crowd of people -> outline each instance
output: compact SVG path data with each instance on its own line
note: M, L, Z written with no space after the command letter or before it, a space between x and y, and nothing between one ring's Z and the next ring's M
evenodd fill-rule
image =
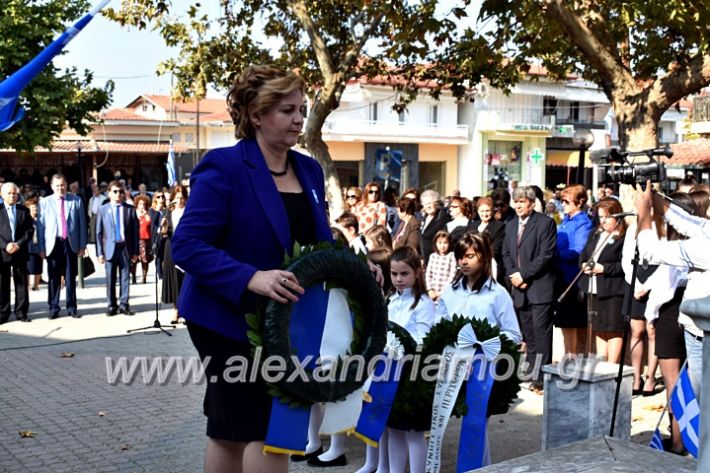
M76 295L76 282L79 264L93 265L86 247L94 244L96 261L106 267L106 316L135 315L130 306L130 285L138 283L137 274L140 265L142 283L146 285L150 262L154 261L158 278L163 278L161 301L173 307L172 324L181 322L176 306L184 272L172 262L170 240L184 210L188 195L188 186L179 185L149 193L143 183L134 194L122 179L98 184L93 179L89 182L90 196L83 193L78 186L68 187L66 177L56 173L48 180L51 192L38 192L28 185L21 187L10 181L3 183L0 192L5 212L0 212L0 245L2 249L2 263L0 275L0 324L8 322L13 314L18 321L29 322L29 291L38 291L46 265L49 319L56 319L61 315L60 296L64 287L66 316L81 318ZM15 308L11 307L11 281L15 291ZM115 291L119 285L118 299Z
M0 212L2 258L0 323L9 320L10 276L15 280L17 319L27 320L29 274L36 289L43 262L47 261L49 318L60 316L59 291L65 286L67 315L79 317L75 284L78 259L85 256L88 243L95 242L98 261L106 267L107 315L133 314L128 293L140 264L143 284L150 261L163 281L162 301L174 306L173 323L184 317L191 340L203 360L209 359L205 373L208 379L203 407L207 420L206 471L288 471L288 455L264 451L273 400L263 379L231 384L220 375L234 355L252 361L245 314L255 311L258 296L282 303L297 302L305 290L293 273L280 268L285 250L335 239L367 256L368 266L387 297L389 318L420 344L435 323L456 315L487 320L525 353L524 369L534 392L543 391L541 366L552 361L553 326L561 327L567 354L592 352L612 362L624 362L621 339L629 322L633 333L630 354L634 370L634 394L654 394L658 365L665 386L672 386L686 357L694 386L699 393L702 332L681 309L683 299L707 297L710 291L704 274L710 264L702 246L707 244L710 186L691 183L673 196L673 206L638 188L635 196L639 222L628 225L622 202L611 186L602 186L596 195L578 183L547 192L536 186L512 185L469 200L457 192L443 198L434 190L384 188L378 181L344 189L346 211L329 222L323 172L317 161L294 150L303 124L305 82L297 74L270 66L249 66L235 80L226 99L239 143L207 153L191 175L189 201L186 185L133 196L119 180L104 184L91 183L92 197L84 199L58 174L49 179L52 193L40 199L28 198L20 206L20 188L7 181L0 190L6 212ZM376 471L425 471L428 418L409 423L388 423L377 449L368 445L365 465L357 473ZM313 409L305 454L293 458L320 467L345 464L343 437L334 436L329 451L321 450L317 404ZM673 422L670 451L683 452L677 423ZM644 345L648 368L643 379ZM638 282L631 279L637 266Z

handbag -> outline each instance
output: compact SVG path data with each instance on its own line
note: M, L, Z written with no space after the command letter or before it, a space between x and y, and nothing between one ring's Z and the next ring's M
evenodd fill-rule
M89 256L84 256L82 260L83 264L83 273L84 277L86 277L90 276L95 273L96 269L94 264L92 260Z

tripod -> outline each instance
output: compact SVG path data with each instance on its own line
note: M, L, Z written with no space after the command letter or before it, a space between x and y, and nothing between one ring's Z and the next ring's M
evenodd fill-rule
M158 285L158 277L157 264L156 266L155 281L154 285L155 291L155 318L152 325L144 327L127 330L127 333L132 333L138 331L148 330L153 328L158 329L163 333L169 336L172 336L172 334L163 328L159 320L159 308ZM157 239L153 246L153 255L157 254ZM174 329L175 327L171 325L170 328Z

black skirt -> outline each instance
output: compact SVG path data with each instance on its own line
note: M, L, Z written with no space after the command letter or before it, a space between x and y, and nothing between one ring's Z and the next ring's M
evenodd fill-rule
M580 292L578 287L574 286L560 303L556 305L554 320L554 326L561 328L582 328L587 326L587 314L586 299Z
M630 318L636 320L645 320L645 314L648 298L648 294L641 299L637 299L631 294L632 298L630 314ZM655 272L658 267L657 265L639 265L637 269L637 280L642 283L645 283L648 278ZM626 285L625 299L623 305L625 311L627 304L627 295L629 295L629 285Z
M626 326L626 322L623 313L623 296L599 297L593 293L590 307L593 330L599 332L623 332Z
M271 412L272 396L268 394L267 387L259 376L255 382L248 382L252 361L249 344L235 340L188 321L187 326L190 337L202 360L209 356L210 360L205 370L206 384L206 392L203 405L203 411L207 419L206 435L213 439L241 442L261 441L265 440ZM241 366L245 363L246 381L232 381L229 377L238 377L238 373L234 372L225 379L225 368ZM235 356L242 357L247 363L233 362L227 365L227 360Z
M655 353L658 358L667 359L678 359L682 361L686 358L684 331L678 323L679 307L685 291L685 287L680 287L676 289L673 299L665 303L659 310L659 317L655 322L656 336L655 349Z
M175 266L172 256L171 243L170 239L165 239L164 250L162 265L163 279L161 299L162 303L171 304L176 304L178 300L181 288L184 278L184 272Z
M41 275L43 271L43 260L38 254L34 253L30 253L29 258L27 262L27 270L29 275Z

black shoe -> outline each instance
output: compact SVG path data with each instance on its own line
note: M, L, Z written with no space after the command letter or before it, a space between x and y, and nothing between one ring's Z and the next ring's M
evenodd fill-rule
M55 314L50 314L49 319L53 320L59 318L59 313L53 313Z
M31 320L28 316L24 316L17 320L19 320L26 323L31 322Z
M307 462L309 466L324 467L343 466L347 465L346 455L343 453L338 457L332 460L328 461L323 461L318 458L318 456L311 457Z
M119 311L115 308L110 308L112 309L107 310L106 315L110 317L111 316L115 316L118 312Z
M304 455L299 455L295 454L290 456L291 461L296 462L302 462L318 456L322 454L323 450L322 446L315 451ZM177 324L177 321L173 322Z
M119 312L122 314L130 316L135 315L135 312L131 310L128 308L119 308Z
M70 317L77 319L81 318L81 315L75 312L73 313L69 313Z
M0 320L0 325L7 323L10 320L8 319L3 318L1 319Z

